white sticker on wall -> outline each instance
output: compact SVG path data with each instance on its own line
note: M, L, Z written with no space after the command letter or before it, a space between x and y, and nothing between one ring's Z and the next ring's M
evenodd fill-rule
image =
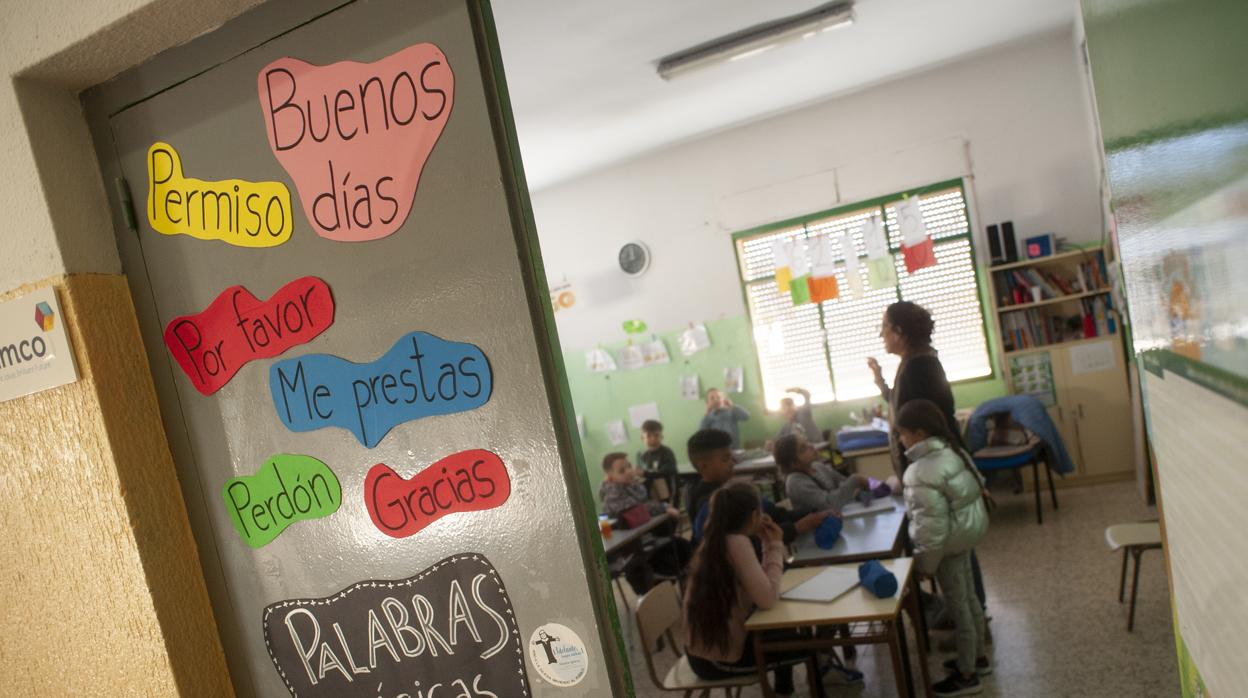
M576 685L584 679L588 668L588 656L584 644L579 636L569 628L557 623L547 623L537 628L532 634L529 644L530 663L541 678L557 687L568 687Z

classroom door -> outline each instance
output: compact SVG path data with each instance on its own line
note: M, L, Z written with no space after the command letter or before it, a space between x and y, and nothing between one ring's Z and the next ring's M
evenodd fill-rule
M124 181L134 204L116 201L119 247L131 282L166 424L235 684L240 695L361 696L437 695L560 696L623 693L626 679L585 478L575 463L567 398L487 5L462 1L269 2L187 47L172 50L88 96L105 177Z

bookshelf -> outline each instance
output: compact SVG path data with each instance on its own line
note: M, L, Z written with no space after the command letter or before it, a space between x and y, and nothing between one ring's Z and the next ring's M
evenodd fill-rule
M1132 471L1131 427L1125 356L1119 332L1120 321L1113 297L1105 247L1061 251L1054 255L987 267L992 287L993 314L1001 342L1001 366L1011 393L1030 394L1041 400L1048 408L1078 469L1071 479L1090 483L1129 478Z

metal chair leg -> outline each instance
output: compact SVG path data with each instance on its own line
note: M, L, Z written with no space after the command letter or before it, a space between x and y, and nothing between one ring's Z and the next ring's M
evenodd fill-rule
M1035 461L1032 462L1035 497L1036 512L1038 525L1042 525L1043 521L1042 516L1042 504L1040 486L1039 463Z
M1138 590L1138 582L1140 563L1140 555L1142 551L1138 549L1133 549L1132 554L1134 561L1134 566L1130 603L1129 614L1128 631L1133 632L1137 592Z
M1127 571L1129 547L1124 547L1123 549L1120 579L1119 597L1118 599L1121 604L1124 600L1125 584Z
M1057 500L1055 488L1052 476L1052 470L1048 466L1047 461L1045 464L1045 469L1049 487L1052 503L1055 510L1058 509L1058 500Z

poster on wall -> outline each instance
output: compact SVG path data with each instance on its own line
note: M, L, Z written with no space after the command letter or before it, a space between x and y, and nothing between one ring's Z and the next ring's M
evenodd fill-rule
M679 342L682 354L687 357L707 349L711 346L711 340L704 324L699 323L691 326L680 334Z
M651 420L660 421L658 405L654 402L630 406L628 410L629 414L629 423L636 429L640 429L645 421Z
M0 303L0 402L9 400L74 382L78 379L75 359L65 326L66 322L54 288L49 287Z
M724 369L724 388L726 392L733 393L740 393L744 392L744 372L743 367L728 367Z
M642 368L645 364L644 356L641 347L630 343L623 347L619 352L619 364L622 369L631 371Z
M648 366L652 365L665 364L670 363L670 355L665 343L662 339L655 337L649 342L643 343L641 346L644 364Z
M696 401L701 400L700 391L700 379L698 375L689 375L680 377L680 392L682 399Z
M1046 352L1037 352L1010 358L1010 381L1015 394L1029 395L1036 398L1047 407L1056 405L1055 385L1050 354Z
M613 420L605 424L605 429L610 443L617 446L627 443L627 432L623 420Z

